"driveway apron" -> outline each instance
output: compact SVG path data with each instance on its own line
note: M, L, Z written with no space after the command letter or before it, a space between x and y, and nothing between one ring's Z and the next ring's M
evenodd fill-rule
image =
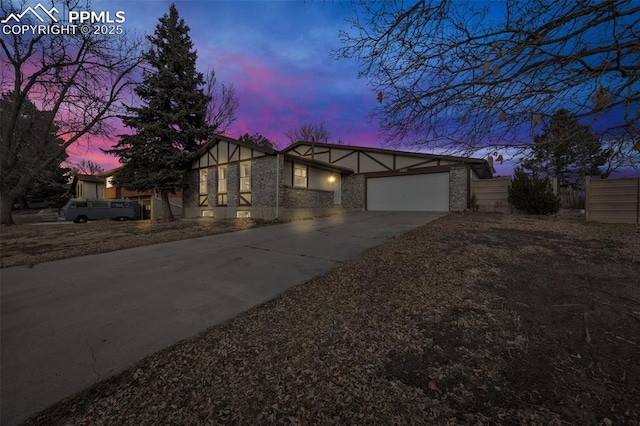
M359 212L264 227L224 234L26 266L8 268L0 270L1 288L1 425L14 425L45 408L125 369L146 356L231 318L252 307L276 297L291 287L305 282L335 267L337 262L355 257L395 236L433 220L446 213L402 212Z

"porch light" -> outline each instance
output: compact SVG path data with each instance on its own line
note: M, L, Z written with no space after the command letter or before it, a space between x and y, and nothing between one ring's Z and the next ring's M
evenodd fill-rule
M328 180L330 183L334 183L336 179L335 180L335 176L331 175L333 176L329 176Z

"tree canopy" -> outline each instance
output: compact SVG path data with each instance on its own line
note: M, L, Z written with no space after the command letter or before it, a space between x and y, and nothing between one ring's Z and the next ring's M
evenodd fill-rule
M640 22L640 3L628 0L614 0L593 2L569 0L507 0L499 2L483 2L448 0L421 0L417 1L354 2L354 17L349 21L350 29L340 32L343 47L334 53L339 57L353 58L361 64L359 75L368 79L380 103L375 111L381 120L381 126L390 140L468 152L488 146L502 147L527 145L536 129L557 110L564 108L607 140L640 150L640 52L638 45Z
M274 144L267 138L259 133L255 133L252 135L248 133L245 133L238 138L238 140L244 142L271 149L274 149Z
M560 186L566 186L574 188L581 188L585 177L605 177L609 174L606 168L608 162L612 154L611 150L604 147L602 143L591 131L587 126L581 125L573 114L566 110L560 109L543 126L542 132L534 137L534 143L527 158L522 161L523 168L544 176L558 178Z
M1 157L2 183L0 194L1 223L12 224L11 205L17 194L23 193L38 174L64 157L66 148L90 135L110 133L109 120L115 116L119 102L127 93L133 74L140 62L140 41L129 34L109 35L73 33L25 32L3 34L0 38L0 92L12 101L3 105L2 130L2 153ZM59 10L91 10L89 2L77 0L57 0L50 3ZM53 135L57 139L55 153L48 149L34 150L28 156L15 154L32 148L23 146L27 142L46 143ZM25 2L1 1L0 6L0 15L20 14ZM35 118L34 105L41 113L38 118L39 126L30 128L33 135L31 139L24 138L24 114ZM22 25L44 25L31 14L24 14L20 20ZM51 19L50 26L61 25Z
M128 115L123 117L124 124L134 130L134 134L122 135L117 145L108 152L119 156L124 166L114 175L114 182L129 189L139 191L159 190L163 201L163 218L169 220L173 218L167 196L182 189L185 170L199 145L209 137L211 129L206 122L209 98L203 91L204 75L196 70L197 55L189 34L189 28L179 16L177 8L172 4L168 13L161 17L153 35L147 37L151 45L144 55L146 65L142 82L134 89L140 100L140 106L127 106Z

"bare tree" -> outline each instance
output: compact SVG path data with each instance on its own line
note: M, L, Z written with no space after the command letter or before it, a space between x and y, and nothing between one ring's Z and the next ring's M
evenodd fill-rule
M97 175L104 172L104 168L99 164L90 160L84 159L76 163L71 163L71 170L77 173L85 174L90 175Z
M22 193L39 172L61 156L67 148L90 135L104 134L110 129L109 121L117 115L120 101L127 93L133 75L141 60L140 49L141 41L126 34L95 34L92 30L87 33L79 30L70 33L54 31L49 29L68 24L50 19L49 25L44 25L36 20L33 14L21 13L28 6L27 2L7 2L2 0L0 14L7 18L19 16L20 24L39 24L48 31L11 31L0 38L0 47L3 57L0 67L0 88L10 100L10 108L3 113L1 140L1 178L0 198L1 220L2 224L12 224L11 205L16 195ZM21 116L31 101L46 119L38 128L39 133L32 135L32 139L62 141L56 144L53 154L48 150L37 151L31 155L22 155L29 141L22 137ZM66 0L52 2L49 14L59 11L90 10L89 2Z
M380 103L375 112L381 119L381 126L390 140L469 153L483 147L519 147L531 142L532 137L543 121L563 107L609 142L640 150L639 124L640 78L640 2L629 0L610 0L594 2L569 0L506 0L502 2L483 2L444 0L423 0L415 2L353 2L354 16L349 22L352 29L339 33L344 46L333 54L339 57L355 59L361 63L359 75L369 79Z
M211 99L207 107L207 114L206 121L209 126L211 126L214 132L220 134L225 134L236 119L236 112L239 105L239 101L235 87L231 84L219 83L214 69L209 69L205 76L205 82L204 93Z
M288 132L285 135L292 144L299 141L315 143L328 143L330 137L330 133L324 123L316 124L306 123Z

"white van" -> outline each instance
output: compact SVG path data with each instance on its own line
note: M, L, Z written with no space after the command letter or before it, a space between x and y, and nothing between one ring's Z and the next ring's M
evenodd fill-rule
M130 200L123 199L101 200L70 199L60 211L60 216L61 220L72 221L76 223L85 223L89 220L107 219L120 220L122 221L140 219L140 205Z

